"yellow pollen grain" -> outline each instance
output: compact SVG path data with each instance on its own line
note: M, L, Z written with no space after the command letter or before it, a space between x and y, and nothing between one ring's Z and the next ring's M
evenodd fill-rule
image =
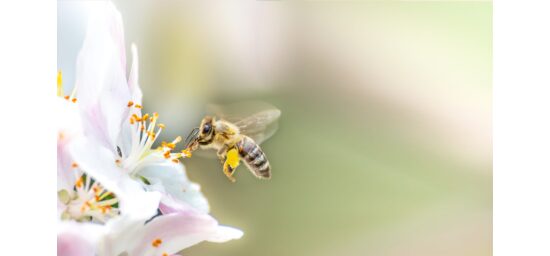
M163 256L168 256L168 254L166 252L161 255Z
M135 124L135 120L132 116L130 119L130 123L131 125Z
M74 161L71 165L72 168L77 168L78 166L79 165L75 162Z
M75 186L79 188L81 188L83 184L83 180L81 176L75 183Z
M69 100L70 97L67 95L68 96L64 96L64 99Z
M171 152L169 151L167 151L163 154L166 159L170 158L170 156Z
M71 101L74 103L78 102L77 101L76 97L75 99L74 97Z
M127 105L127 107L130 107L134 105L134 102L133 101L129 101Z
M162 240L158 238L154 240L153 239L152 246L154 247L158 247L162 244Z
M134 107L140 109L143 107L139 104L135 104Z

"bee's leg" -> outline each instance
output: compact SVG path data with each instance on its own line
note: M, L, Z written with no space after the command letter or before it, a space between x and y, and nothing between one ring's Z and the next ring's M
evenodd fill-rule
M225 160L223 164L223 169L224 173L228 178L230 181L235 182L235 178L233 176L234 172L239 165L240 161L239 153L235 147L234 147L230 149L225 153Z
M224 144L217 152L217 155L222 165L225 163L227 151L228 151L228 146Z

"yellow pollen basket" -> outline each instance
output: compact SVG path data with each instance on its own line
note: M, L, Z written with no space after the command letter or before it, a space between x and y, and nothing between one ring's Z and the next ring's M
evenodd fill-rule
M240 162L240 158L238 152L236 148L232 148L234 149L229 150L226 157L226 164L227 164L234 170L238 167Z

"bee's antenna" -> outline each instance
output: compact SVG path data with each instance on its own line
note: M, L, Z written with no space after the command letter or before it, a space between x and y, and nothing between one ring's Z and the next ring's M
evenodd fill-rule
M199 127L197 127L193 129L186 138L185 141L185 148L188 148L192 142L197 139L199 132Z

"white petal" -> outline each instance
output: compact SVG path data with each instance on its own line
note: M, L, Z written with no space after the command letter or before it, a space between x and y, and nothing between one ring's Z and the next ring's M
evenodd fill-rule
M81 122L77 107L76 105L66 100L59 98L56 102L56 113L58 130L57 153L57 184L58 190L63 189L71 189L74 184L75 180L74 170L72 168L73 160L67 149L67 147L71 141L82 136L82 131Z
M142 92L139 85L139 81L138 77L139 73L139 61L138 57L137 46L134 44L131 45L132 57L132 65L130 73L128 80L128 85L133 96L133 101L136 103L141 104L142 96Z
M209 213L209 205L207 200L202 193L198 184L190 182L181 163L176 164L168 160L161 156L152 155L149 157L155 157L159 159L153 163L144 166L140 166L137 171L138 175L145 177L152 185L145 185L148 190L154 191L158 191L164 194L162 198L162 202L165 206L178 208L173 204L185 203L191 206L201 213Z
M93 135L97 140L102 140L105 145L114 148L117 137L120 132L120 124L127 115L127 109L126 105L132 96L128 87L126 76L125 51L122 24L120 14L110 2L101 2L93 5L88 24L86 36L84 43L77 60L76 83L78 101L84 116L84 128L87 135Z
M239 239L243 236L243 232L241 230L234 228L226 226L218 226L216 232L217 233L212 234L208 239L209 242L213 242L220 243L226 242L230 240Z

